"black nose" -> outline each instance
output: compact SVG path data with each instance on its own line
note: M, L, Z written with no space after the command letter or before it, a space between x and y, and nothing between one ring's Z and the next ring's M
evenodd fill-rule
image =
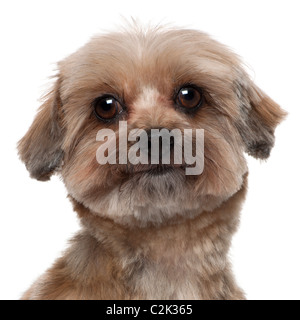
M147 130L148 140L148 149L151 153L152 139L156 141L159 139L159 144L160 154L161 152L163 147L168 147L169 145L170 149L173 149L174 147L174 137L172 136L168 137L168 135L164 135L161 130L167 130L167 132L170 132L170 130L165 128L153 128L154 131L152 131L152 129ZM158 133L157 131L158 129L159 131Z
M151 161L155 163L162 163L163 156L167 154L171 155L173 151L174 147L174 137L170 134L170 130L169 130L165 128L154 128L146 131L148 136L148 153L149 161Z

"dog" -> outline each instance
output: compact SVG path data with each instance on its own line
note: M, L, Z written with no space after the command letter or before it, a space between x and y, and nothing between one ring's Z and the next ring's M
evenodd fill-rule
M238 227L241 208L246 195L248 171L245 152L258 159L267 159L274 145L274 130L287 114L250 79L239 57L229 49L206 34L195 30L161 27L144 29L136 26L94 37L77 51L58 63L58 72L52 89L45 97L44 102L27 133L18 144L19 155L33 178L46 182L55 172L62 178L75 211L80 219L82 228L71 241L69 249L23 295L23 300L170 299L225 300L246 300L244 292L236 283L228 256L232 236ZM109 130L115 133L116 143L125 137L129 130L143 130L151 147L151 129L164 129L170 130L203 129L204 135L202 174L187 175L186 170L190 165L183 161L181 165L175 163L137 164L119 162L100 164L96 157L97 151L108 139L96 139L99 130ZM116 159L120 154L121 144L115 143ZM125 131L120 129L120 122L126 122L127 127ZM172 155L176 145L174 141L169 143ZM129 141L124 151L128 152L134 141ZM197 142L192 138L192 147Z

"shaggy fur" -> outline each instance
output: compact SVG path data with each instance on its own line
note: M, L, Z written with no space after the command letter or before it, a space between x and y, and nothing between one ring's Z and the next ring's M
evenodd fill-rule
M55 171L60 174L65 184L74 207L82 222L82 230L71 242L71 248L24 294L23 299L245 299L244 295L235 282L227 256L232 236L238 225L240 208L245 196L247 185L247 166L244 156L244 151L257 158L267 159L274 144L274 131L285 115L284 111L252 82L244 70L238 57L227 48L199 31L161 28L145 30L133 28L124 31L98 36L76 52L59 63L59 72L53 90L47 95L46 99L28 132L19 144L19 154L33 178L47 181ZM118 139L125 133L118 132L118 120L127 120L129 129L174 128L182 129L205 129L204 172L198 176L186 176L181 167L173 166L171 170L156 175L146 170L145 165L99 165L96 160L96 153L100 143L96 141L97 132L104 128L114 129ZM179 110L174 103L174 95L181 87L192 84L202 88L205 100L204 105L192 115ZM118 119L107 123L98 120L93 113L92 101L105 94L115 95L126 108Z

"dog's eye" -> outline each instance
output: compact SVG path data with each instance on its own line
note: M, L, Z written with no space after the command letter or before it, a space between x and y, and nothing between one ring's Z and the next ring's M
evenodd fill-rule
M107 97L101 97L96 99L93 104L96 117L101 120L110 120L116 117L122 110L122 108L120 104L115 98L110 96L105 96Z
M181 107L185 108L186 109L193 110L201 106L203 101L203 95L201 89L197 89L192 87L183 87L179 92L176 99L176 103Z

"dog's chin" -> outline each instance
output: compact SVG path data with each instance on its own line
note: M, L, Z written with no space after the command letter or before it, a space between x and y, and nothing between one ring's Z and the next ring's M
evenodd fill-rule
M200 195L195 192L195 188L197 183L197 178L186 176L184 167L168 165L162 166L152 166L139 168L127 175L125 179L116 184L112 190L106 194L87 201L80 201L95 214L105 218L108 218L119 224L131 227L138 227L157 226L179 222L183 219L188 219L193 218L205 211L210 211L214 209L224 201L223 197L217 197L210 195Z
M138 206L145 206L149 204L153 205L157 203L165 203L166 199L171 199L176 202L178 198L182 197L181 195L186 193L187 185L187 177L185 174L185 170L184 166L166 165L152 165L136 166L133 171L129 169L125 179L119 184L119 190L120 198L126 198L131 199L131 203L137 202Z
M165 197L171 197L173 200L183 193L186 187L187 180L183 166L165 165L150 165L142 167L136 169L128 175L126 179L121 183L120 192L121 194L131 192L130 198L135 198L135 194L139 194L140 203L150 201L156 201L165 202Z

